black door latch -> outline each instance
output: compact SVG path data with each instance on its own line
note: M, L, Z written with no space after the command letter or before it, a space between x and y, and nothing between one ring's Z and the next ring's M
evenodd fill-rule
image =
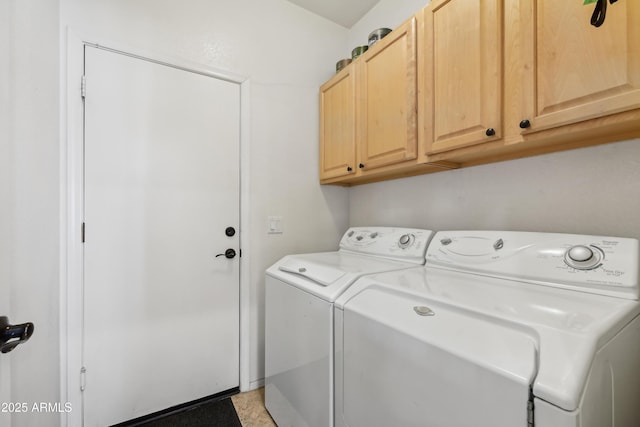
M226 250L225 253L217 254L216 257L224 256L228 259L231 259L235 257L236 256L236 252L234 249L230 248Z
M11 325L7 317L5 316L0 316L0 353L7 353L11 351L21 344L27 341L32 335L34 331L34 326L32 322L16 325Z

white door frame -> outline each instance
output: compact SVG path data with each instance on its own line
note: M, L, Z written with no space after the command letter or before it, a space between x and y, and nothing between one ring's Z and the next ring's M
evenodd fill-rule
M240 352L239 370L241 392L250 389L250 332L250 253L249 204L250 82L248 78L177 58L150 52L142 52L114 42L98 42L94 39L80 36L71 29L66 30L66 61L62 61L61 80L61 90L60 181L60 383L61 402L71 404L72 412L60 414L60 426L81 426L83 421L80 370L82 366L83 284L83 247L81 241L81 225L83 218L83 113L83 104L81 96L81 83L84 67L84 47L88 45L112 51L239 84L240 90L240 246L243 250L240 260Z

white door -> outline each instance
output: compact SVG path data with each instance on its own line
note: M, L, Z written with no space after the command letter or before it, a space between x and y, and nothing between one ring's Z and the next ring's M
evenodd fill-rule
M85 151L84 336L84 420L86 426L103 426L118 423L239 386L239 258L215 257L230 248L239 253L239 233L228 236L225 229L239 226L239 167L240 85L194 72L93 47L85 47Z

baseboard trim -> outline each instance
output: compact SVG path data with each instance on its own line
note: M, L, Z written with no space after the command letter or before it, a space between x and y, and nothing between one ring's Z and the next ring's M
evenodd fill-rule
M257 380L249 382L249 388L246 390L241 390L242 392L255 390L264 386L265 382L264 378L262 378Z

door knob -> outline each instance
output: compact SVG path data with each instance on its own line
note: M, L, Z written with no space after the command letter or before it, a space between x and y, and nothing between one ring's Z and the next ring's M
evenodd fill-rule
M0 316L0 353L7 353L13 350L20 344L24 343L32 336L34 329L34 324L29 322L24 324L14 325L10 325L8 318L4 316Z
M530 121L528 119L524 119L519 123L519 127L523 129L529 128L531 125Z
M229 237L231 237L235 235L236 231L234 227L227 227L225 230L225 235Z
M226 250L225 253L217 254L215 257L225 256L227 259L231 259L235 257L236 256L236 252L234 249L230 248Z

